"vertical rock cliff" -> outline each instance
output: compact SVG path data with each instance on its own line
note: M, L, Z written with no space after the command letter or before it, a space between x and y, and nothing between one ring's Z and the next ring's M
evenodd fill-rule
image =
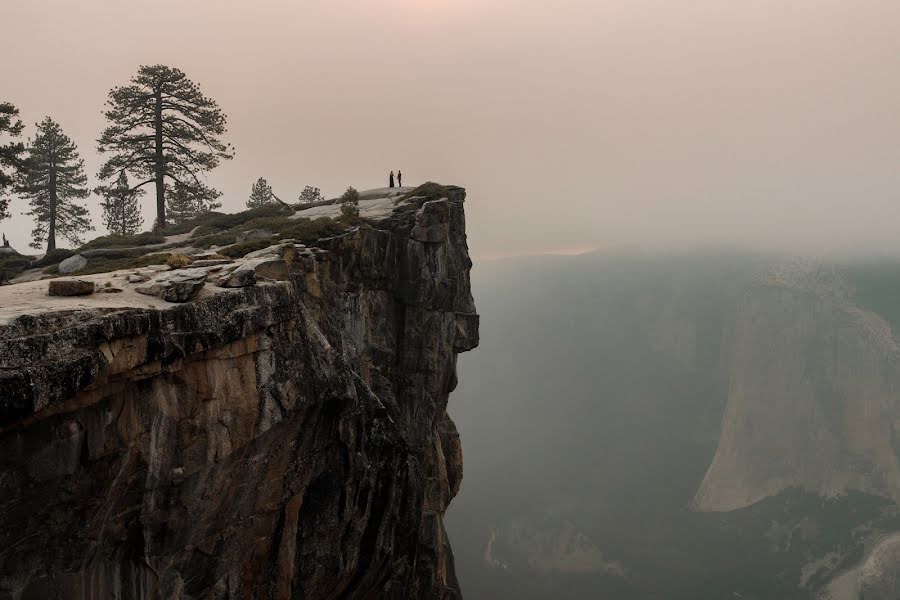
M471 294L461 188L447 188L447 197L402 199L369 225L283 253L287 277L239 289L205 287L194 301L173 306L156 298L80 301L75 309L44 302L6 308L0 324L0 598L458 598L459 592L442 518L463 477L459 438L445 408L456 383L456 356L478 344L478 320Z

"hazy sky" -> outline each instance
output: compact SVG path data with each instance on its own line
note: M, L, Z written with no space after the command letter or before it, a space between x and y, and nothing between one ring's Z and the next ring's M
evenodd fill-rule
M109 88L126 83L139 65L161 63L181 68L226 111L237 157L211 174L209 183L223 190L225 210L241 208L256 177L265 176L282 199L294 199L306 183L336 195L350 184L361 189L383 185L389 170L401 168L410 184L430 179L467 186L470 245L476 257L577 249L625 243L721 242L793 245L808 251L866 245L900 250L900 7L898 0L380 0L153 0L2 0L0 97L18 104L29 127L48 114L79 144L92 179L99 165L94 143L104 124L101 113ZM15 245L24 251L32 223L24 216L0 224ZM146 222L151 223L150 193L145 198Z

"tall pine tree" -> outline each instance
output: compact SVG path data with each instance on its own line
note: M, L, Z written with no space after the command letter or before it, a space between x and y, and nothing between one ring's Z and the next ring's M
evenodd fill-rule
M31 210L27 213L35 218L36 226L32 233L32 247L38 248L46 241L48 252L56 249L57 235L61 236L74 245L82 243L81 234L92 229L87 209L72 201L88 197L87 180L76 146L55 121L48 117L38 125L36 137L28 146L26 167L19 191L30 202Z
M103 211L103 219L104 225L110 233L121 235L132 235L138 232L143 224L143 219L141 215L138 198L145 193L143 189L132 189L126 173L122 172L114 185L110 186L100 186L95 189L95 193L102 195L104 199L101 203Z
M256 208L273 202L274 200L272 187L267 182L264 178L260 177L257 182L252 185L250 197L246 203L247 208Z
M19 110L9 102L0 102L0 136L10 139L5 142L0 138L0 221L10 216L9 209L9 199L5 194L8 188L12 186L16 173L22 169L22 156L25 150L24 144L14 140L20 136L24 126L19 118Z
M201 181L200 176L217 166L221 160L233 158L233 149L219 138L226 132L226 117L215 102L202 94L198 86L177 69L161 65L141 67L129 85L110 90L105 116L110 123L98 139L98 151L112 155L101 168L99 175L104 180L116 177L122 172L128 172L140 180L132 189L140 188L151 183L155 185L157 214L155 228L163 228L166 224L166 192L173 189L169 183L181 188L201 206L210 206L221 194Z

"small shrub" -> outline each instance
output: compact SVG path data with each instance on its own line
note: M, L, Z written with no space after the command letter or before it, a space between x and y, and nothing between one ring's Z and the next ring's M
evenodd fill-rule
M340 197L340 207L342 216L346 219L351 219L359 217L359 200L360 196L357 190L352 187L348 187L347 191Z
M8 281L26 270L32 267L33 259L25 256L16 254L17 255L7 255L3 258L0 258L0 282Z
M75 255L78 252L68 249L56 249L47 253L41 258L33 262L32 267L37 268L42 268L48 266L57 264L70 257Z
M177 269L186 267L190 265L193 261L190 257L180 254L170 254L167 260L166 259L166 264L173 269Z
M426 182L403 195L397 200L400 201L407 200L414 197L424 197L430 200L437 200L443 198L447 198L449 194L447 189L445 186L432 182Z

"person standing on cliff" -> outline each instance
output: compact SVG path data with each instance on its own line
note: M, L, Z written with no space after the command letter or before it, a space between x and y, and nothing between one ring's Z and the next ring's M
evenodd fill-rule
M402 172L399 170L398 169L397 176L397 183L398 187L402 187Z
M389 186L390 188L394 188L395 186L394 178L394 174L392 170L390 173L389 180Z

